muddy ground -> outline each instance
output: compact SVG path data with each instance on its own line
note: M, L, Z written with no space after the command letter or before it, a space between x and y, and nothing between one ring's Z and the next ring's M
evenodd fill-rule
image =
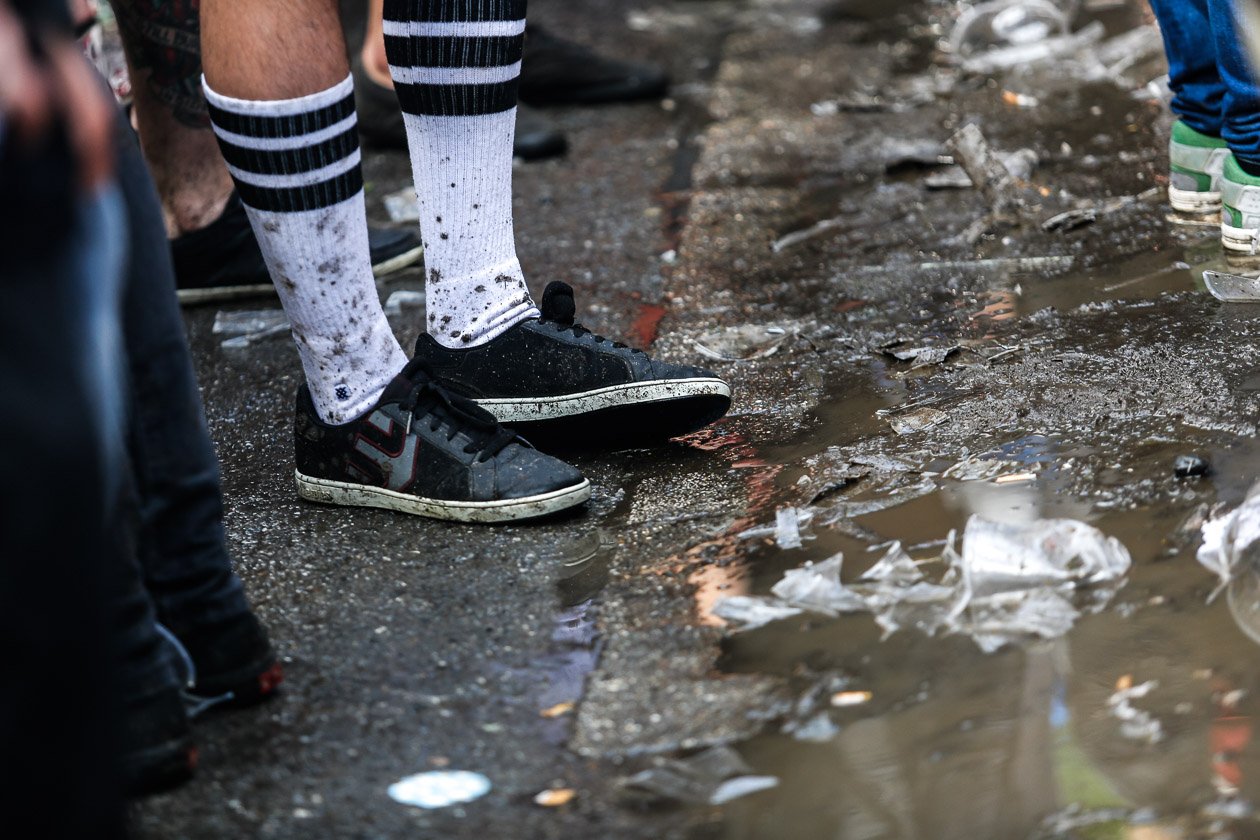
M552 278L572 282L586 324L675 360L710 364L736 387L733 412L715 428L655 450L571 453L596 488L585 513L532 526L471 527L299 503L291 486L291 409L300 366L286 340L229 353L211 333L215 308L188 310L188 323L227 490L229 532L242 575L286 662L284 693L266 707L200 721L201 767L193 784L135 808L140 838L644 837L789 838L1260 837L1250 804L1260 792L1250 719L1258 704L1256 657L1243 599L1206 602L1217 581L1194 561L1203 510L1241 501L1260 464L1255 438L1260 372L1257 307L1216 303L1202 288L1201 269L1224 264L1212 227L1172 224L1164 198L1168 114L1154 87L1161 59L1132 46L1104 78L1071 59L991 73L959 72L942 49L956 11L943 3L812 0L533 2L531 16L609 51L664 62L676 81L666 103L549 111L572 140L567 159L516 167L519 252L536 292ZM710 612L721 596L765 593L789 569L845 551L847 578L878 557L870 549L895 538L926 558L974 512L997 518L1075 517L1121 539L1135 562L1114 599L1062 637L982 653L970 639L904 630L884 639L869 615L799 616L735 634ZM776 777L779 785L720 806L662 802L626 791L622 780L661 761L732 745L755 775ZM974 122L999 153L1031 148L1039 162L1012 190L1021 209L986 224L992 201L975 189L928 189L949 136ZM426 812L392 802L385 788L410 773L442 768L477 771L492 780L491 793L464 806ZM806 526L800 549L743 532L775 523L778 508L847 510L828 525ZM370 213L386 222L383 199L409 182L402 153L365 156ZM1158 683L1133 705L1159 723L1159 739L1127 737L1107 701L1119 685ZM826 709L826 737L800 740L800 698L844 689L855 703ZM1141 7L1087 3L1075 26L1097 19L1115 36L1145 21ZM1045 232L1043 220L1079 207L1100 210L1092 224ZM1189 453L1208 459L1208 478L1176 479L1172 459ZM542 808L533 798L546 789L573 789L569 804ZM382 291L423 288L415 270L393 276ZM397 323L406 345L421 323L419 315ZM940 351L902 361L893 354L919 347Z

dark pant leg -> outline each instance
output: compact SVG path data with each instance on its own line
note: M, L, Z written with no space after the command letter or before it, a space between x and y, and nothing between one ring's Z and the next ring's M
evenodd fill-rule
M119 180L125 193L131 226L124 306L125 343L131 390L130 447L140 514L139 553L146 584L161 621L178 634L236 617L249 610L240 581L233 572L226 546L218 462L209 437L177 301L169 248L156 192L133 135L126 129L119 134L120 159Z
M1260 36L1258 32L1246 32L1243 23L1235 14L1235 2L1254 2L1254 0L1207 0L1209 8L1219 74L1224 83L1223 124L1221 133L1236 158L1254 166L1260 166L1260 87L1256 82L1243 38Z
M1209 3L1216 0L1151 0L1151 6L1159 22L1169 66L1169 81L1173 96L1170 108L1191 128L1212 136L1220 136L1222 131L1223 104L1227 88L1221 77L1214 49L1214 30L1209 13Z
M0 144L0 393L7 395L0 405L0 638L3 642L5 677L0 697L0 811L9 827L35 826L40 836L51 838L120 838L125 832L117 768L121 711L119 675L115 667L112 605L107 595L118 582L111 574L110 494L115 480L106 450L120 448L106 439L108 425L97 422L102 384L88 357L91 342L85 288L103 279L92 274L93 265L108 273L102 253L111 212L119 212L106 198L80 199L58 174L71 171L68 154L49 143L34 160Z

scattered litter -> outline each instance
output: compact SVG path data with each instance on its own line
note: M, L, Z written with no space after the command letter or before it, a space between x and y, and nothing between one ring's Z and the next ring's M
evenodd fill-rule
M247 348L261 342L290 332L290 322L282 309L269 309L263 310L230 312L221 310L216 315L212 330L212 334L228 336L221 344L222 349L233 350Z
M769 602L765 599L749 596L732 596L720 600L712 610L712 614L734 626L744 630L757 628L773 622L799 615L804 611L800 608Z
M955 23L949 42L951 51L958 56L966 56L998 47L1011 47L1039 43L1053 35L1066 35L1069 30L1068 16L1056 5L1046 0L995 0L966 8Z
M1182 478L1199 477L1206 476L1210 471L1210 466L1207 460L1200 456L1191 454L1177 456L1174 460L1173 468L1175 477Z
M806 508L787 508L776 511L776 520L774 525L758 526L739 532L738 537L742 539L757 539L769 537L774 537L778 544L784 539L791 540L789 529L795 529L799 539L799 529L810 524L816 514L813 510ZM785 513L786 510L792 510L791 514Z
M1048 256L990 258L971 260L946 260L905 264L896 264L873 266L862 266L846 270L846 276L885 275L910 271L979 271L1002 270L1014 272L1031 272L1058 271L1070 269L1075 264L1075 257L1071 255L1046 255Z
M1226 302L1251 302L1260 301L1260 278L1251 277L1209 270L1204 270L1203 275L1204 283L1210 293L1219 300Z
M887 420L894 431L900 435L910 434L940 425L948 421L949 417L946 413L933 408L922 408L909 413L892 417Z
M1036 473L1032 472L1022 472L999 476L993 480L996 485L1002 485L1016 483L1026 483L1037 479Z
M1040 103L1036 97L1027 94L1019 93L1008 90L1004 90L1002 95L1003 101L1007 104L1017 107L1024 108L1030 108L1037 107Z
M798 509L794 507L786 507L776 511L775 541L780 549L790 549L803 547L800 531L800 521Z
M401 315L406 310L422 308L425 304L426 297L424 292L411 290L398 290L391 293L384 304L384 311L387 316Z
M1208 603L1212 602L1234 577L1235 570L1252 551L1253 545L1260 540L1260 482L1251 488L1242 504L1231 512L1208 519L1201 527L1202 543L1197 553L1198 562L1218 576L1221 584L1209 595Z
M575 707L575 703L566 701L554 705L540 711L540 715L545 718L552 719L557 718L572 712Z
M778 786L779 781L776 777L768 776L744 776L731 779L722 783L713 794L710 799L710 805L721 805L738 798L754 793L773 788Z
M542 791L534 797L535 804L544 807L558 807L570 803L576 796L576 791L570 788L560 788L558 789L551 789Z
M393 193L386 195L383 200L388 214L392 222L418 222L420 217L418 201L414 187L408 187Z
M958 189L969 189L973 187L971 179L961 167L954 165L929 174L924 181L924 185L930 190Z
M705 357L723 361L747 361L766 358L774 354L787 339L796 335L799 328L798 323L785 326L773 325L744 325L727 327L705 333L691 342L696 350Z
M833 694L830 700L831 707L848 707L865 704L871 700L873 696L872 692L868 691L843 691Z
M1143 698L1158 686L1158 681L1152 680L1133 686L1131 678L1122 684L1118 684L1117 690L1109 697L1107 703L1110 715L1121 722L1120 731L1123 737L1152 744L1157 743L1163 739L1164 735L1161 722L1147 711L1133 707L1131 700Z
M830 741L841 731L840 727L833 722L828 714L821 711L803 723L797 724L789 728L785 727L784 731L792 735L796 740L817 743L825 743Z
M948 468L942 473L942 477L958 481L973 481L998 480L1008 475L1021 474L1013 472L1024 466L1018 462L987 456L971 456L956 463ZM1024 472L1024 476L1031 473Z
M922 574L923 564L912 560L899 543L892 544L882 559L850 586L841 581L842 554L786 572L768 596L722 600L714 611L740 629L738 618L746 615L758 622L744 627L762 626L778 611L791 616L802 610L833 616L848 613L870 612L887 635L911 625L928 635L943 633L969 635L985 653L1030 637L1057 638L1069 630L1080 613L1067 595L1077 588L1098 587L1092 605L1101 608L1132 563L1124 545L1083 522L1061 519L1016 523L999 523L973 515L967 522L961 555L953 548L955 536L951 533L940 558L946 570L934 583Z
M817 237L844 226L845 216L822 220L807 228L789 233L776 240L771 246L772 252L776 254L801 243Z
M939 346L931 347L901 347L902 342L896 342L881 348L881 352L901 361L911 361L913 370L942 363L962 349L960 345Z
M724 745L708 749L683 759L657 759L655 766L623 780L622 789L626 794L651 800L706 805L719 805L749 794L777 786L778 778L753 775L752 770L734 750Z
M989 50L965 52L960 50L961 44L953 48L953 52L961 58L961 64L966 73L989 74L996 72L1077 55L1101 43L1105 35L1105 26L1096 20L1075 33L1054 35L1029 42L995 46ZM951 41L961 41L961 37L956 37Z
M388 795L397 802L425 809L436 809L474 801L489 792L491 784L488 778L481 774L468 771L432 771L408 776L389 786Z
M1045 220L1041 225L1042 229L1048 232L1058 231L1067 232L1094 223L1098 217L1098 208L1083 208L1066 211L1055 215Z
M992 152L982 132L974 123L968 123L951 136L946 146L977 188L989 203L995 214L1003 214L1023 206L1023 198L1020 194L1019 182L1028 178L1036 161L1036 155L1029 150L1009 159L1012 165Z

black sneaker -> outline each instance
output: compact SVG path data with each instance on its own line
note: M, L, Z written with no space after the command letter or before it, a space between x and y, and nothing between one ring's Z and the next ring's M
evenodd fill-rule
M472 522L498 522L544 516L585 503L590 497L590 482L571 466L539 452L476 405L451 393L433 378L422 360L412 360L387 388L377 406L361 418L343 425L325 424L316 414L307 387L299 388L296 417L296 477L299 496L315 502L383 508L442 519Z
M574 321L575 305L572 288L558 280L548 285L541 301L542 318L522 321L488 343L466 349L446 349L425 332L417 338L416 357L424 360L445 384L474 401L502 422L517 426L530 435L551 435L557 431L598 442L660 440L692 432L724 416L731 403L730 386L709 370L655 361L643 352L593 334Z
M195 716L213 707L239 708L254 705L272 697L283 680L283 672L264 628L252 613L247 612L228 621L189 630L176 635L167 633L176 650L176 658L181 660L177 669L188 684L185 693L190 715Z
M163 792L184 783L192 777L198 759L183 698L178 685L170 685L143 697L127 698L123 717L121 769L124 792L130 798Z
M360 59L356 58L352 66L358 124L361 137L366 144L379 148L407 150L407 136L399 102L393 89L378 84L363 71ZM526 106L518 106L513 149L514 156L526 161L537 160L562 155L568 150L566 137L545 117Z
M533 105L578 104L597 104L662 98L668 87L668 77L662 69L654 65L623 61L602 56L587 47L555 36L539 26L530 24L525 35L519 90L520 101Z
M182 235L171 242L178 294L181 303L191 304L231 300L274 293L274 288L244 208L234 191L220 217L203 229ZM381 277L417 262L424 255L421 240L415 232L368 226L369 247L374 275Z

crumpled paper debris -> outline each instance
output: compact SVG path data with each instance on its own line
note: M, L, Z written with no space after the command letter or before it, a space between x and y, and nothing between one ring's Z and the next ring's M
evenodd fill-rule
M767 597L742 596L720 600L713 612L739 630L746 630L805 611L833 616L845 613L870 612L887 635L909 626L928 634L968 634L986 654L1027 638L1059 638L1071 628L1080 612L1067 594L1079 587L1103 587L1120 581L1132 563L1127 549L1117 540L1084 523L1065 519L1003 524L972 515L964 532L961 555L954 547L955 535L951 531L940 559L946 570L937 580L930 580L899 543L892 543L884 557L849 586L841 581L842 554L786 572Z
M623 794L638 799L680 802L703 805L720 805L740 797L778 786L779 780L775 777L753 775L751 767L729 746L717 746L682 759L657 759L655 766L638 773L622 781Z

